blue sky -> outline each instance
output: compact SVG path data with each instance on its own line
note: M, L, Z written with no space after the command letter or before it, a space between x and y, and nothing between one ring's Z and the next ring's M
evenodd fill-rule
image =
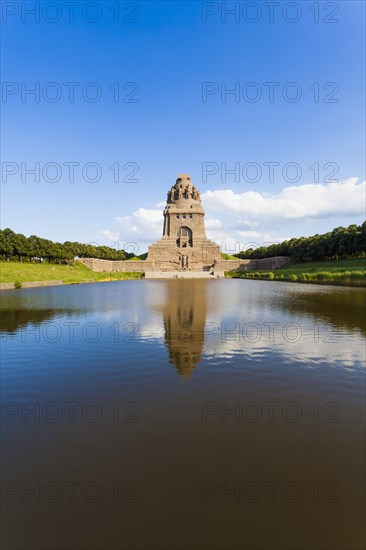
M337 226L363 222L364 216L365 144L364 1L278 3L271 21L267 2L109 2L75 2L73 21L64 1L54 2L3 2L2 71L2 225L27 235L34 234L59 241L72 240L105 244L136 242L140 253L162 233L162 203L179 172L190 173L192 181L200 188L206 212L208 236L231 249L254 242L258 244L330 230ZM27 171L37 164L38 180ZM27 11L38 8L40 21ZM225 14L225 8L238 10L235 15ZM24 93L33 87L39 96ZM75 163L73 182L69 163ZM74 88L74 101L70 100L70 88ZM225 175L225 168L237 172ZM118 5L119 16L111 7ZM270 82L274 95L270 101Z

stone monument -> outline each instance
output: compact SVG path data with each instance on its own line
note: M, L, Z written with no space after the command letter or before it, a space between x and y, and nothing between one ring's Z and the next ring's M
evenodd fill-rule
M213 269L215 263L221 261L220 246L206 238L204 222L204 210L201 203L199 190L192 184L189 174L179 174L175 184L168 192L166 205L164 212L163 234L161 239L148 248L148 260L154 269L161 271L209 271Z
M168 192L164 215L163 234L160 240L149 246L147 259L139 261L127 260L122 261L106 260L91 258L79 258L79 261L94 271L103 272L143 272L146 278L199 278L224 277L224 273L231 270L262 269L270 270L278 268L288 262L288 257L278 257L258 259L238 259L222 260L220 246L208 239L205 234L204 217L204 210L201 203L200 192L191 182L189 174L179 174L175 184Z

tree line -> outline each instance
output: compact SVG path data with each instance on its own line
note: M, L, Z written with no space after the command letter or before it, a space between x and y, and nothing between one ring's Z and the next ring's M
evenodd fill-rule
M234 255L242 259L257 259L276 256L288 256L299 262L342 259L356 257L364 257L366 253L366 220L361 226L354 224L347 227L339 227L328 233L306 237L295 238L265 247L251 248ZM73 261L75 257L95 258L110 260L125 260L131 258L134 254L106 246L99 246L67 241L63 243L56 242L33 235L26 237L22 234L16 233L10 229L0 230L0 258L4 260L30 261L34 260L39 261L46 260L50 263L65 263Z
M67 241L63 243L56 242L33 235L27 237L20 233L16 233L10 229L0 230L0 258L4 260L31 261L42 261L46 260L50 263L67 263L73 261L75 257L94 258L109 260L124 260L134 256L132 254L106 246L98 246L76 242Z
M326 260L335 260L356 257L365 257L366 251L366 221L360 226L355 224L345 227L338 227L327 233L308 237L295 238L265 247L260 247L256 249L250 248L235 255L237 258L258 259L276 256L288 256L298 262L302 262Z

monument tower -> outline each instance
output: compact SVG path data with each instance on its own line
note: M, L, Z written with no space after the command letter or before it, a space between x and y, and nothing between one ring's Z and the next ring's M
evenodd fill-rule
M94 271L103 272L137 272L144 273L146 278L169 278L173 277L188 278L198 278L225 277L225 271L253 269L262 269L271 270L279 268L288 261L288 257L280 257L257 259L239 259L222 260L220 246L206 238L204 219L204 210L201 203L200 192L192 183L189 174L179 174L175 184L168 192L164 215L163 233L162 238L149 247L147 259L138 261L130 260L106 260L94 258L79 258L79 261ZM174 271L181 274L174 275Z
M199 271L208 271L213 267L214 263L221 260L220 246L206 238L204 223L204 210L201 203L199 190L192 184L189 174L179 174L175 184L168 192L166 206L164 210L164 217L163 234L161 239L148 248L148 260L153 262L154 269L165 271L184 271L188 270Z

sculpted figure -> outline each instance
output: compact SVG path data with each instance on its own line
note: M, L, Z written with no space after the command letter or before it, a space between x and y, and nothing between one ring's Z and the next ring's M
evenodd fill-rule
M178 199L181 199L182 197L182 193L183 195L182 191L182 187L179 187L178 192Z

